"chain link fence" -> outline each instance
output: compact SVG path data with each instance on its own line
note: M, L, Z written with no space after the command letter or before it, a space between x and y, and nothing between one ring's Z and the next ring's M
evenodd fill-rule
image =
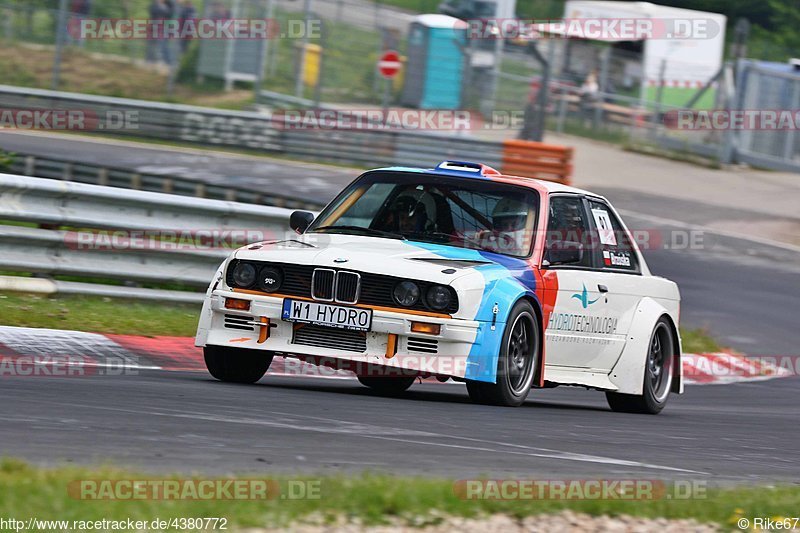
M186 101L186 94L208 96L201 104L245 109L255 101L277 108L296 107L379 108L384 104L401 106L404 84L415 83L404 71L387 83L377 71L377 61L385 50L397 50L407 63L414 52L409 33L417 14L371 0L66 0L65 24L72 29L84 19L151 19L158 16L153 7L161 1L170 5L170 19L265 19L272 22L268 39L152 39L82 38L73 31L62 32L65 51L61 89L137 98ZM458 108L480 111L486 118L498 111L524 118L522 126L538 120L549 130L623 143L644 141L663 147L701 154L724 161L730 159L728 134L717 132L693 133L671 129L663 122L668 113L689 107L699 109L730 108L732 87L721 88L722 72L704 72L690 84L672 79L672 73L698 69L688 61L666 60L658 72L644 72L644 42L599 42L574 39L508 40L499 43L491 38L478 38L459 45L462 75L456 83ZM0 51L0 66L4 66L8 85L51 86L41 77L42 66L53 61L59 18L59 0L0 0L0 34L5 44ZM769 72L754 71L751 77L736 80L745 84L749 100L738 104L743 107L797 106L797 92L791 82ZM800 139L792 132L744 132L739 135L740 152L785 160L795 157ZM495 140L519 136L519 120L484 135ZM542 109L536 104L545 85L548 104ZM35 61L39 78L21 64ZM142 91L126 92L125 84L138 84ZM74 80L94 80L89 90ZM233 87L240 89L234 97L226 96Z
M800 68L785 64L748 61L740 61L737 66L737 93L736 109L745 111L754 110L763 110L775 112L785 111L791 113L796 120L800 113ZM775 129L746 129L741 132L734 147L736 160L756 166L789 171L800 172L800 136L797 131L800 124L787 124L782 128L779 123Z

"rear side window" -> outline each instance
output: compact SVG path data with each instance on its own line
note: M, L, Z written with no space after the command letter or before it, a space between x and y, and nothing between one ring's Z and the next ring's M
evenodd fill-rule
M553 196L550 200L546 247L547 253L545 259L552 261L549 250L553 247L557 247L563 243L580 243L584 248L581 261L569 266L588 268L593 267L590 238L589 226L586 219L584 206L581 198L577 196Z
M636 254L628 235L624 230L619 220L606 203L595 200L589 200L590 213L598 234L597 243L602 254L602 259L601 263L604 269L619 270L638 273L640 269Z

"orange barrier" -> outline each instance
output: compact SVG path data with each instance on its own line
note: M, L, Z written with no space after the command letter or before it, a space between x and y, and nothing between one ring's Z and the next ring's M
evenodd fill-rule
M520 140L507 140L503 142L502 174L528 177L559 182L567 185L571 185L573 148L537 142Z

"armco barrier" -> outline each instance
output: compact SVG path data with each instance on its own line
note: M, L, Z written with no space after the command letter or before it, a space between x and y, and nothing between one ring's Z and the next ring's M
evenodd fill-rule
M101 132L105 135L118 134L153 139L160 139L206 146L222 146L245 148L314 160L353 163L364 166L405 165L413 166L434 165L443 160L463 160L481 162L497 168L502 165L504 172L565 182L569 180L571 149L523 141L488 141L431 131L412 131L397 129L317 129L296 124L288 126L279 118L263 113L234 111L129 99L97 96L0 85L0 109L79 110L95 114L102 124L105 117L123 121L125 112L131 112L135 118L129 128L115 129L104 127Z
M0 225L0 270L113 279L128 282L179 283L196 287L206 286L218 265L231 250L226 247L236 231L264 239L281 238L290 233L288 219L291 210L267 206L257 206L238 203L43 179L0 174L0 219L38 224L38 228ZM105 241L84 242L85 230L134 231L133 235L123 232L115 245L105 246ZM183 232L189 235L203 231L213 243L204 247L184 246ZM145 230L166 238L167 246L154 245L151 239L138 236ZM81 228L81 232L58 230L52 227ZM180 240L169 240L172 234L181 234ZM176 242L179 246L170 246L168 242Z
M121 188L158 192L189 196L297 209L318 210L324 206L321 202L305 199L300 199L264 191L263 188L249 188L204 181L200 178L196 179L160 174L142 173L132 169L49 158L19 153L15 153L9 171L15 174Z
M501 171L505 174L521 176L560 182L568 185L571 184L573 148L530 141L516 140L505 140L503 144L503 151Z
M270 117L258 113L220 110L202 107L64 92L0 85L0 109L21 109L82 111L104 124L101 133L105 135L120 134L130 136L186 142L195 144L228 146L278 152L282 150L279 131L273 127ZM133 113L131 120L126 123L126 113ZM126 127L113 127L121 123Z

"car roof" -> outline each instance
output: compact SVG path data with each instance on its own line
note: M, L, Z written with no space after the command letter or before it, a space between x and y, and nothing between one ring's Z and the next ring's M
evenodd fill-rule
M466 179L495 180L525 187L550 194L555 193L564 193L583 194L601 198L604 196L558 182L526 177L502 174L491 167L478 163L445 161L433 168L425 168L398 166L373 169L377 171L388 171L397 172L420 173L431 175L441 175L453 177L462 177ZM466 172L442 166L447 164L469 165L476 169Z

